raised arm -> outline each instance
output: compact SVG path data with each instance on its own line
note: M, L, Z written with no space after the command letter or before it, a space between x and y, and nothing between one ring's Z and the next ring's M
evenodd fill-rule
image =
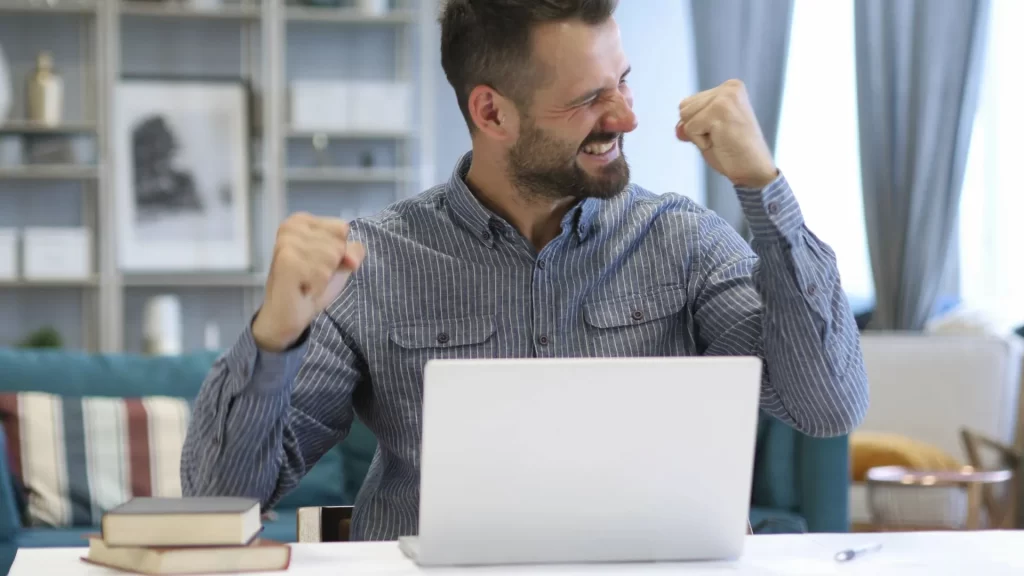
M848 433L861 422L868 406L868 388L856 324L843 291L833 251L806 228L796 200L784 176L778 172L751 107L743 83L730 81L686 99L680 105L680 120L675 129L678 137L697 146L710 166L733 182L754 237L749 246L726 222L710 211L704 215L698 234L698 252L690 289L701 352L710 355L758 355L766 362L761 398L763 409L809 435L830 436Z
M228 352L218 359L197 396L182 453L181 470L182 491L185 496L225 495L258 498L267 510L295 486L320 457L348 433L353 418L352 395L362 379L361 362L334 320L352 314L356 299L338 296L365 253L360 245L347 241L348 227L340 222L298 215L281 224L264 303L251 324Z
M353 420L352 393L361 379L357 359L340 336L329 316L324 312L313 324L304 342L285 352L258 351L250 329L245 331L234 346L216 363L197 396L182 453L181 471L182 491L185 496L226 495L251 497L261 500L264 509L270 508L293 488L320 457L347 434Z
M701 352L708 355L757 355L766 361L761 396L762 406L767 412L812 436L830 436L848 433L862 421L868 402L867 383L855 320L841 286L833 251L806 229L797 202L783 176L762 190L739 190L740 200L754 236L750 246L722 219L709 211L702 220L699 233L699 251L691 296Z

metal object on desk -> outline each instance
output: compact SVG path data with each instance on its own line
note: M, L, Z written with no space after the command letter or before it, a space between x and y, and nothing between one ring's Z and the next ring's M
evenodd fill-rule
M857 548L851 548L839 551L835 556L835 560L838 562L848 562L866 554L879 551L882 547L881 542Z
M867 473L868 504L875 529L880 531L941 530L976 530L982 528L982 488L987 485L1009 483L1013 476L1010 470L980 470L967 466L958 470L944 471L913 470L898 466L885 466L870 469Z

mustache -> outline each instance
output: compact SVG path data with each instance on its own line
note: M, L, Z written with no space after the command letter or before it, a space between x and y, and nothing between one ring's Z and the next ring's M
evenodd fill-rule
M587 137L585 141L580 146L581 148L592 144L602 144L614 141L620 139L623 135L620 133L594 133Z

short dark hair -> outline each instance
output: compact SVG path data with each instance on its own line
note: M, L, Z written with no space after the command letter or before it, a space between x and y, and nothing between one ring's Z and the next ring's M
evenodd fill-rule
M488 85L514 101L521 109L529 104L532 92L543 79L543 72L531 66L531 33L537 24L570 20L580 20L588 24L601 24L613 15L619 0L447 0L439 15L441 31L441 64L448 80L455 92L459 106L471 131L474 127L468 108L468 96L477 85Z

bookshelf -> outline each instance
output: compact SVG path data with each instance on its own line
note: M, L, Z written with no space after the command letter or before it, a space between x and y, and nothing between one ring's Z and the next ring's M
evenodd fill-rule
M175 293L182 305L185 351L202 348L211 322L221 336L220 346L228 345L260 303L276 226L296 209L348 219L368 214L422 189L433 136L427 126L433 91L422 73L424 28L434 23L418 0L394 0L385 14L365 13L351 0L339 0L337 7L301 0L162 0L0 0L0 43L11 71L14 102L8 119L0 124L0 139L71 139L92 144L93 162L0 165L0 228L39 226L82 226L91 232L92 273L74 279L0 278L0 346L14 345L36 329L53 326L62 334L65 348L109 353L142 351L143 312L149 297ZM137 77L188 81L231 80L246 85L251 113L246 125L245 216L250 265L242 269L165 269L125 270L120 262L126 241L121 231L125 215L118 178L125 170L117 147L118 116L114 96L121 82ZM289 115L291 86L302 79L401 82L410 87L409 109L404 124L380 129L295 126ZM41 50L51 51L64 84L64 104L61 122L51 127L26 121L24 84Z

